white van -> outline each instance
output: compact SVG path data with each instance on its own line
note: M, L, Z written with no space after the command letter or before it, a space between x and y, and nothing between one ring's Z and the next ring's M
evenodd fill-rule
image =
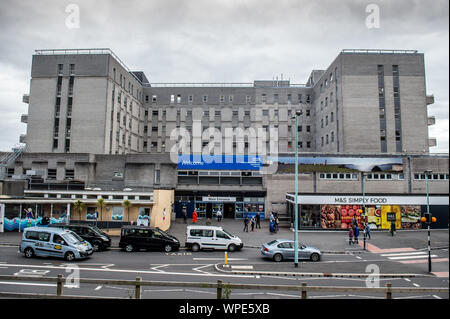
M233 251L241 249L243 246L242 240L228 232L221 227L213 226L197 226L191 225L187 227L186 238L186 247L191 249L195 252L201 249L213 249Z

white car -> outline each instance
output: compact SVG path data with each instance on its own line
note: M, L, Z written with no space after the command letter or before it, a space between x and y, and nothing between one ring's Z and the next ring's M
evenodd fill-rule
M186 238L186 247L191 249L195 252L201 249L212 249L233 251L241 249L243 246L242 240L238 237L228 232L221 227L213 226L198 226L192 225L187 227Z

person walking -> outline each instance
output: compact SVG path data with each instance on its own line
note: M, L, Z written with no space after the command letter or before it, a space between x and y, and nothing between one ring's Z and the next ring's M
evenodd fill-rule
M269 225L269 230L272 235L274 232L274 221L272 220L270 220Z
M258 211L256 215L256 226L257 230L259 228L261 228L260 223L261 215L259 211Z
M193 224L196 224L198 219L197 213L195 209L194 210L192 217Z
M355 242L356 244L360 243L358 241L359 233L359 229L357 223L355 226L354 233Z
M182 211L183 215L184 222L186 225L187 221L187 211L186 207L183 207Z
M254 231L254 227L255 227L256 220L255 216L252 216L251 221L251 231Z
M220 209L219 209L216 214L217 215L217 219L219 223L220 222L222 218L222 213Z
M371 239L370 230L369 224L367 223L365 227L365 231L364 229L366 237L368 237L368 239Z
M247 214L244 219L244 227L243 231L246 232L244 231L248 232L248 225L249 221L248 216Z
M274 215L273 210L270 214L270 219L269 217L270 221L270 222L274 222Z
M394 236L396 229L395 222L393 221L391 221L391 226L390 231L392 236Z
M279 221L278 214L276 214L274 219L275 227L275 232L278 232L279 230Z
M349 236L349 244L350 246L353 242L353 240L354 232L352 227L349 227L348 238Z

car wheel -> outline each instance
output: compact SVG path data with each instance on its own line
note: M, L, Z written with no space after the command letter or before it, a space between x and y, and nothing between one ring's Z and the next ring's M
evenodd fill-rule
M101 246L98 242L94 242L92 245L94 251L97 252L101 250Z
M280 254L278 253L273 256L273 260L276 262L281 262L283 260L283 256Z
M126 252L130 252L134 251L134 246L130 244L128 244L127 246L126 244L125 250Z
M311 261L316 262L320 260L320 258L319 254L315 253L312 253L310 257Z
M68 251L65 255L65 260L69 261L73 261L75 259L75 255L74 253L69 251L69 253Z
M235 251L237 247L236 246L235 244L230 244L228 247L228 251L233 252Z
M168 244L164 246L164 251L167 252L171 252L172 250L172 246Z
M193 244L191 248L193 252L197 252L201 249L200 248L199 244L195 243L196 244Z
M24 254L26 258L32 258L34 256L34 252L32 248L27 248L24 250Z

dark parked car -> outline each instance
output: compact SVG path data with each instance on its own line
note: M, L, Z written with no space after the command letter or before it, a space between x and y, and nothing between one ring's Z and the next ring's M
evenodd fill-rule
M95 251L105 250L111 246L111 239L109 235L105 233L95 226L88 225L68 224L70 225L62 224L52 224L51 227L56 227L70 230L76 233L86 241L90 243L94 250Z
M180 243L178 239L157 228L153 228L142 226L123 226L121 230L121 238L118 246L128 252L131 252L135 250L145 249L148 250L163 250L167 252L174 250L178 250L180 246Z

